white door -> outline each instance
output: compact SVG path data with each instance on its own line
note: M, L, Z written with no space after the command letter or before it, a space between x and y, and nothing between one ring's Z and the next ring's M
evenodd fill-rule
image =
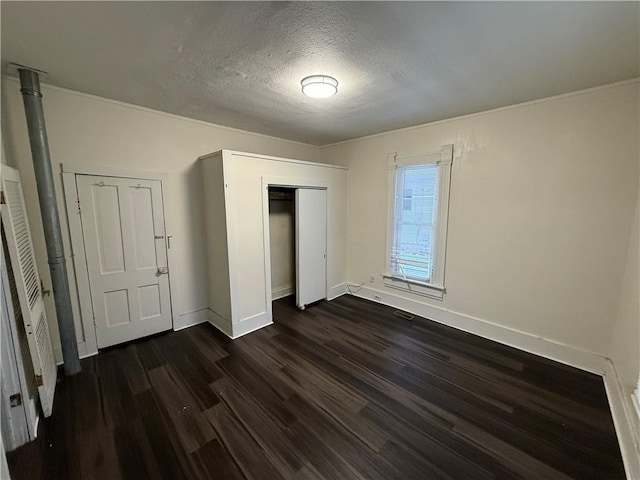
M295 212L296 216L296 298L298 307L302 309L310 303L326 298L326 252L327 218L327 194L326 189L316 189L298 188L296 192Z
M77 185L96 333L98 347L102 348L172 329L165 229L161 181L116 177L76 175Z
M49 329L40 286L40 277L38 273L19 174L15 169L3 165L2 172L2 217L12 269L18 295L22 317L25 327L40 400L45 418L51 416L57 376L57 371Z
M13 305L9 302L11 298L7 296L4 281L4 271L3 275L2 290L0 299L0 393L2 397L0 401L0 426L2 439L6 449L10 451L26 443L30 440L27 415L23 401L23 393L18 368L18 362L10 324L10 309Z

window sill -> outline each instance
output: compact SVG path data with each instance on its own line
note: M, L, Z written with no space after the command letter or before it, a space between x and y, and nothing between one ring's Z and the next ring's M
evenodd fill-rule
M442 300L446 292L445 287L403 278L388 274L384 274L383 277L383 281L385 286L432 298Z

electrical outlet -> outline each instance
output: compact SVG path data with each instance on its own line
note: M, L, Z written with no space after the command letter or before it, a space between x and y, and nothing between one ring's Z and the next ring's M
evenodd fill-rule
M376 282L375 281L375 275L371 274L370 274L369 278L369 282L372 283Z

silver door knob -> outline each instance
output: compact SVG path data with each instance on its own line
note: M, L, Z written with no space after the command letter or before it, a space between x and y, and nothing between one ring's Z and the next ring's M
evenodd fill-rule
M169 271L168 267L158 267L157 269L156 276L164 275L169 273Z

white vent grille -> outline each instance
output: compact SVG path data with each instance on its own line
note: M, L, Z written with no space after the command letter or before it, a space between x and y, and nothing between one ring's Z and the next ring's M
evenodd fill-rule
M51 342L47 320L43 311L37 323L35 334L37 348L42 370L41 374L44 382L44 385L52 401L54 396L55 384L57 376L56 368L57 368L51 347Z
M40 290L32 253L31 242L24 206L22 199L23 199L20 183L7 180L5 183L7 203L13 226L20 267L24 277L24 285L30 310L33 308L40 295Z

